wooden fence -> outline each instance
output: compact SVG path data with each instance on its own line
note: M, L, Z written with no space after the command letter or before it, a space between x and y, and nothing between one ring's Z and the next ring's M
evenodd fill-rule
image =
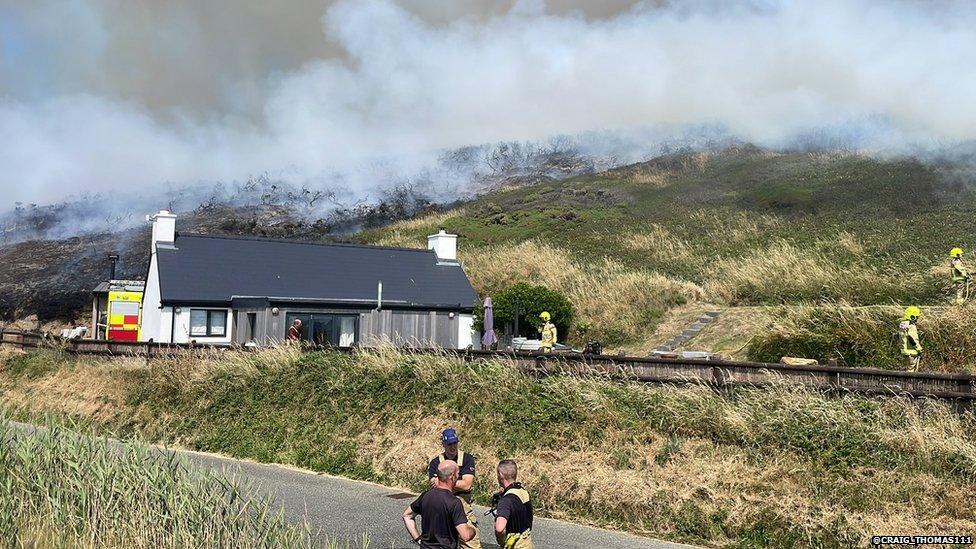
M544 355L529 352L479 351L446 351L442 349L404 349L404 352L450 354L467 361L498 359L505 360L528 372L542 375L556 371L658 383L702 383L717 388L744 386L798 385L830 392L849 392L878 395L903 395L951 400L961 409L970 409L976 397L976 376L965 374L918 372L816 365L810 366L712 360L569 354ZM119 356L161 357L176 354L221 352L230 348L187 344L140 343L82 339L68 340L38 333L14 331L0 331L0 345L26 349L49 346L77 354Z

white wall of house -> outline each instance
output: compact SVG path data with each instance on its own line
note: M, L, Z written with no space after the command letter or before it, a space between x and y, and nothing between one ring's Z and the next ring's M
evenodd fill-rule
M465 349L473 345L474 335L473 333L474 319L473 315L467 314L460 314L458 317L458 335L457 339L458 343L458 349Z
M140 341L168 342L169 331L162 329L165 325L168 329L169 323L163 323L160 296L159 279L155 253L153 253L150 260L150 266L143 296Z

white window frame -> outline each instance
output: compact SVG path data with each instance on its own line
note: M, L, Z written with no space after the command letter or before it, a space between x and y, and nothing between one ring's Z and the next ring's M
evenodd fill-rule
M228 327L228 311L224 309L204 309L197 308L190 309L189 326L189 337L227 337ZM193 318L194 312L206 312L206 332L203 334L193 333ZM223 328L223 333L213 333L212 315L216 314L222 314L224 318Z

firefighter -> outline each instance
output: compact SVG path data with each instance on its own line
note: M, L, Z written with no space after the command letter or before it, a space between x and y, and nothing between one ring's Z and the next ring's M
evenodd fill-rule
M959 305L964 304L968 296L968 289L971 277L961 260L963 253L961 248L956 247L950 251L951 271L952 269L951 280L955 288L955 297L954 304Z
M901 339L901 354L906 357L906 365L910 371L918 371L922 352L922 347L918 330L916 325L921 313L920 309L915 306L910 306L905 309L903 318L899 325L899 331Z
M540 350L544 353L551 353L557 341L557 330L555 326L551 321L551 314L545 311L540 314L540 319L544 322L540 330L541 335Z
M458 466L458 479L453 489L454 493L460 500L469 525L477 534L478 528L478 523L472 507L472 491L475 474L476 461L474 456L459 450L459 437L455 428L448 428L442 431L441 440L444 452L434 457L430 462L428 468L428 477L432 486L436 485L438 466L445 461L455 461ZM476 535L469 541L460 541L458 548L481 549L480 538Z
M497 479L502 491L494 496L492 513L495 517L494 529L497 542L502 549L533 549L531 534L533 519L533 510L529 494L517 480L518 469L515 461L506 459L499 463L497 469Z

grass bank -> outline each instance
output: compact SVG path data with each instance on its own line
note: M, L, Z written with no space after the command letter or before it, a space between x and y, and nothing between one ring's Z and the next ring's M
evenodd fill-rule
M189 470L179 459L139 442L116 447L85 429L69 429L51 420L41 430L25 431L0 418L0 492L0 538L18 547L159 547L163 548L204 547L302 548L316 546L307 524L290 525L268 500L250 497L248 487L210 470Z
M900 338L897 327L903 309L895 306L861 307L837 306L788 307L767 311L768 323L765 329L757 333L748 347L749 359L776 362L783 356L797 356L815 358L823 362L835 358L842 364L855 367L869 367L902 370L906 368L904 360L900 353ZM971 351L976 347L976 304L971 303L964 306L934 307L925 308L919 326L924 351L922 369L928 371L951 372L976 372L976 359Z
M19 415L53 412L82 418L111 431L262 461L278 462L418 490L425 486L425 462L438 450L437 433L448 425L460 428L466 450L480 457L482 465L475 498L485 504L491 491L490 463L508 456L519 461L540 514L716 547L846 547L864 545L869 534L879 532L973 532L976 526L971 494L976 485L976 418L956 415L939 404L849 397L828 400L817 394L783 388L771 391L739 391L725 398L701 387L646 386L572 377L529 378L501 362L466 364L447 357L403 355L390 351L343 354L319 353L304 355L281 348L254 354L230 354L210 360L173 359L153 362L62 357L53 352L1 355L0 396L8 409Z

